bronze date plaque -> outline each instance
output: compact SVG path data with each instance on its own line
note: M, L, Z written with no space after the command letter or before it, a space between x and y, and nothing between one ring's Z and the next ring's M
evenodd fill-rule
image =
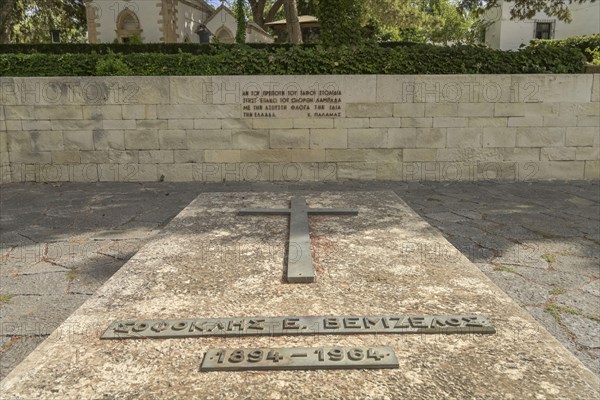
M204 372L217 371L270 370L306 370L329 369L371 369L398 368L399 364L393 349L389 347L375 346L371 347L331 347L309 348L274 348L224 349L209 349L202 360L200 371Z

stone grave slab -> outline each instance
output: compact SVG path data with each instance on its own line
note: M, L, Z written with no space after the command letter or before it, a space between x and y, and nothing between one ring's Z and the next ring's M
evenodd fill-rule
M288 209L293 193L209 193L200 195L146 245L0 383L3 400L38 398L82 399L123 398L281 399L332 398L356 399L435 398L599 398L598 379L542 327L418 215L392 192L303 193L310 208L356 208L359 214L346 219L333 215L316 215L308 218L315 282L295 284L286 282L284 272L289 225L280 215L240 217L237 212L242 208ZM262 317L383 316L392 315L432 316L449 315L483 315L492 322L496 333L438 334L321 334L297 335L116 339L100 338L113 321L221 319ZM255 370L200 372L200 367L208 350L213 358L236 349L283 349L310 349L335 349L347 349L358 357L358 349L390 348L396 354L398 367L382 369Z

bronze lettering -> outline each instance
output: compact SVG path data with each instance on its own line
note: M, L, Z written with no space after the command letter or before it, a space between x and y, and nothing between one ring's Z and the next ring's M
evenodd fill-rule
M193 332L195 330L202 331L204 330L202 326L204 324L202 321L198 321L196 322L192 322L190 325L189 332Z
M264 325L265 319L258 319L254 320L250 320L247 329L251 329L262 330L264 329Z
M399 329L408 328L411 326L407 323L404 323L404 322L406 318L398 317L394 317L396 318L390 318L390 321L396 320L397 321L395 325L394 324L394 329Z
M155 324L151 327L152 330L156 332L160 332L168 329L169 328L169 324L167 322L163 321Z
M148 324L144 323L137 323L132 329L132 331L137 332L141 332L147 329L148 328Z
M182 322L178 322L174 324L173 323L172 329L176 331L184 330L188 325L188 323L184 321L180 321Z
M364 321L364 326L366 329L370 329L372 326L376 326L377 324L380 320L380 318L372 318L366 317L362 320Z
M243 319L238 321L234 320L229 321L228 327L227 330L230 331L234 330L234 328L237 328L238 331L242 331L244 329L245 323L244 324L245 321Z
M358 317L346 317L343 319L344 323L344 327L349 328L359 328L361 327L359 321L360 323L360 318Z
M478 317L474 316L475 317L463 317L463 320L466 322L465 326L470 327L480 327L484 326L480 323L478 321L477 323Z
M332 317L330 318L325 318L324 321L324 328L329 329L338 329L340 328L340 324L338 318Z
M427 328L427 326L424 321L426 319L423 317L410 317L408 318L410 325L414 328Z
M300 325L298 324L299 318L288 318L283 320L283 329L300 329Z

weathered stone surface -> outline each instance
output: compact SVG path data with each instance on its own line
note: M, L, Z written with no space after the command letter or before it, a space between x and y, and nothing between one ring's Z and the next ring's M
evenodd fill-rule
M171 182L189 182L194 180L194 164L185 164L180 163L176 164L164 164L158 165L158 176L160 181Z
M125 135L124 131L118 130L112 130L108 131L99 129L93 131L93 135L94 147L95 150L125 150Z
M293 128L320 128L324 129L329 128L334 128L334 120L330 118L306 118L302 119L293 119Z
M377 177L377 162L339 162L338 165L336 172L337 172L337 179L342 180L375 180Z
M169 100L171 104L213 104L213 94L212 79L209 77L191 77L171 76L168 78L170 87L170 95Z
M476 173L472 179L531 179L531 174L521 174L522 166L514 166L515 173L510 174L510 161L531 165L538 162L569 162L564 173L552 174L557 171L552 164L536 164L535 179L597 179L600 175L600 165L598 161L600 108L596 103L598 77L591 75L540 74L536 75L320 76L128 77L77 77L67 81L63 78L17 78L6 80L8 87L25 88L27 95L11 92L0 110L0 130L10 134L3 145L0 137L0 154L11 163L35 165L51 157L36 152L131 150L191 150L344 149L412 149L431 154L428 149L485 147L503 149L506 163L496 164L498 172ZM242 112L244 88L254 91L287 90L291 100L294 90L334 91L336 116L319 118L298 110L276 110L274 117L250 117ZM107 154L81 154L81 162L107 163ZM301 163L310 163L320 158L309 152L302 152L308 159L294 158ZM54 157L65 164L77 164L76 157L64 157L57 153ZM43 87L58 97L52 101L41 95ZM427 157L413 162L448 162ZM573 147L577 150L552 150L552 148ZM397 166L382 167L392 172ZM467 160L453 160L466 166ZM372 162L364 159L352 162ZM451 165L439 164L440 169ZM481 162L495 163L495 159ZM307 139L306 130L312 130ZM582 167L574 161L584 162Z
M205 150L205 161L208 163L237 163L241 162L240 154L240 150Z
M268 149L269 147L269 131L265 130L234 130L233 132L232 141L233 149L253 150Z
M52 131L32 131L28 132L30 139L31 147L33 152L53 151L62 150L64 149L64 144L62 132Z
M516 397L533 397L541 393L551 397L593 398L598 395L595 377L517 305L462 256L446 260L425 258L423 249L438 247L442 253L454 248L400 200L388 192L371 193L322 193L309 199L311 207L357 206L361 213L351 221L336 217L313 217L311 228L314 244L326 237L329 244L316 261L317 282L309 285L289 285L281 282L281 262L287 237L287 224L279 218L266 218L259 225L254 218L240 219L236 211L242 207L283 207L291 194L230 193L203 195L173 220L159 237L144 248L103 287L1 383L3 398L79 398L105 394L119 397L159 395L164 389L173 394L209 398L220 398L224 387L230 397L241 389L246 397L263 398L276 391L291 394L287 397L360 398L437 396L486 398L499 392ZM300 374L285 371L246 375L246 385L239 387L239 374L198 374L197 367L206 348L231 347L231 341L212 337L201 340L125 341L118 343L98 340L99 333L114 319L153 317L284 315L341 315L383 315L391 309L410 314L437 314L478 311L492 319L498 331L493 335L394 336L377 335L378 344L387 344L406 357L397 370L367 371L312 371ZM328 337L340 346L358 346L372 343L372 335ZM264 338L253 338L252 347L289 346L290 337ZM218 249L237 242L241 230L249 237L243 251L232 254ZM322 337L294 337L294 346L319 346ZM464 356L466 348L477 349L477 362ZM65 334L66 328L86 326L85 333ZM248 347L245 339L235 339L236 346ZM426 364L410 361L426 354ZM431 382L432 386L413 385L415 380ZM416 251L404 251L407 242L415 245ZM119 380L114 380L114 368L119 368ZM275 252L264 252L264 242ZM324 384L315 386L313 382L324 379ZM348 381L355 390L345 390ZM139 359L149 360L141 368ZM137 357L120 358L127 353ZM302 394L294 390L302 386Z
M192 150L207 149L232 149L232 137L231 130L195 130L191 131L187 130L187 138L188 148Z
M64 146L65 150L94 150L94 146L93 133L90 129L86 131L67 131L63 132Z
M310 129L310 148L315 149L325 149L348 148L348 140L347 129Z
M393 113L393 105L390 103L380 103L376 104L366 103L358 103L354 104L348 104L346 110L346 116L351 117L369 117L373 118L392 117Z
M122 105L122 113L123 119L133 119L137 120L146 119L157 119L157 105L151 104L129 104L127 105Z
M564 128L549 128L531 127L533 128L525 127L517 128L516 145L518 147L559 147L565 145L565 132Z
M144 150L139 152L139 163L146 163L153 164L151 163L162 164L168 164L174 162L174 154L172 150Z
M174 163L201 163L205 161L205 150L174 150Z
M447 147L452 148L474 148L482 146L482 134L481 129L475 128L448 128L446 133L447 137ZM435 127L435 120L434 125Z
M96 105L94 106L82 106L83 118L85 120L90 120L97 121L106 119L113 120L123 119L123 109L121 105ZM143 118L138 119L145 119L147 115L144 115Z
M447 128L416 128L416 142L415 147L420 148L442 148L446 147L447 141Z
M473 117L493 117L494 113L494 103L484 102L482 103L459 103L458 106L456 115L460 116Z
M441 141L437 134L432 135L432 137L428 136L428 128L422 128L426 130L422 135L417 134L420 128L390 128L388 131L388 139L387 148L413 148L417 146L417 140L421 140L422 143L429 141L436 143ZM445 136L443 140L445 146Z
M600 348L600 323L596 321L577 315L566 313L561 313L561 318L566 325L569 326L570 331L576 336L576 341L579 345L594 349Z
M584 179L595 180L596 180L600 179L600 161L598 160L592 160L590 161L585 161L585 164Z
M388 130L384 128L370 128L368 129L348 129L348 147L351 148L371 149L378 148L385 148L387 144L387 136Z
M81 161L80 151L59 151L57 152L52 152L52 164L79 164Z
M566 130L566 146L593 146L597 147L600 146L600 129L597 125L596 127L568 127Z
M187 134L185 130L159 130L158 137L159 141L159 145L161 149L169 149L173 150L178 149L187 149Z
M284 149L309 148L309 129L302 129L280 130L272 129L270 132L270 148L277 149L279 148Z
M124 131L125 148L129 150L146 150L159 149L158 130L152 129L139 129L137 130L128 130Z
M499 128L491 127L484 127L483 130L483 147L505 147L507 148L514 147L516 143L516 128L498 127Z
M593 74L559 74L555 75L512 75L512 86L521 88L521 95L523 101L565 102L585 102L590 101L590 89L592 86Z
M369 162L397 162L402 160L402 150L382 149L332 149L330 150L326 150L327 160L333 162L337 161L352 162L359 162L365 160Z
M550 148L541 148L541 159L542 161L546 160L550 161L569 160L576 160L576 147L552 147Z
M399 104L394 104L393 109L393 116L396 117L417 117L417 118L425 116L425 103L401 103Z
M389 118L370 118L370 122L369 126L372 128L396 128L401 126L401 119L399 118L387 117Z

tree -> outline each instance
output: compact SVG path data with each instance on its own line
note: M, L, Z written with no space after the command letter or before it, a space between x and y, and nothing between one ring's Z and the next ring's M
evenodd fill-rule
M235 11L237 23L236 39L236 43L241 44L246 43L246 20L244 2L243 0L236 0L235 5Z
M285 7L285 12L287 29L289 42L296 44L302 44L302 35L298 14L296 0L286 0Z
M460 0L459 8L477 12L499 6L502 1L509 3L514 3L510 9L511 19L527 19L531 18L538 12L542 11L548 15L553 16L562 21L571 22L571 14L568 8L569 4L581 4L589 1L594 2L597 0Z
M368 28L367 33L380 41L404 41L442 43L469 43L474 41L475 36L472 31L476 20L475 16L466 10L461 10L450 0L414 0L410 1L404 0L364 0L363 22Z
M298 13L300 15L309 15L313 16L317 15L318 0L296 0Z
M253 22L254 22L264 29L266 23L274 21L279 12L284 4L285 0L248 0L252 12ZM265 12L267 5L269 8L265 16Z
M11 38L12 23L14 15L15 5L15 0L5 0L0 3L0 43L9 43Z
M51 42L50 31L54 29L60 30L61 40L67 42L86 42L86 10L84 0L3 0L0 4L0 42L5 43L11 42L16 43L38 43Z
M361 0L327 0L319 3L317 14L321 24L321 40L324 44L332 46L348 44L355 44L360 42L362 38L361 33L361 23L362 13Z

